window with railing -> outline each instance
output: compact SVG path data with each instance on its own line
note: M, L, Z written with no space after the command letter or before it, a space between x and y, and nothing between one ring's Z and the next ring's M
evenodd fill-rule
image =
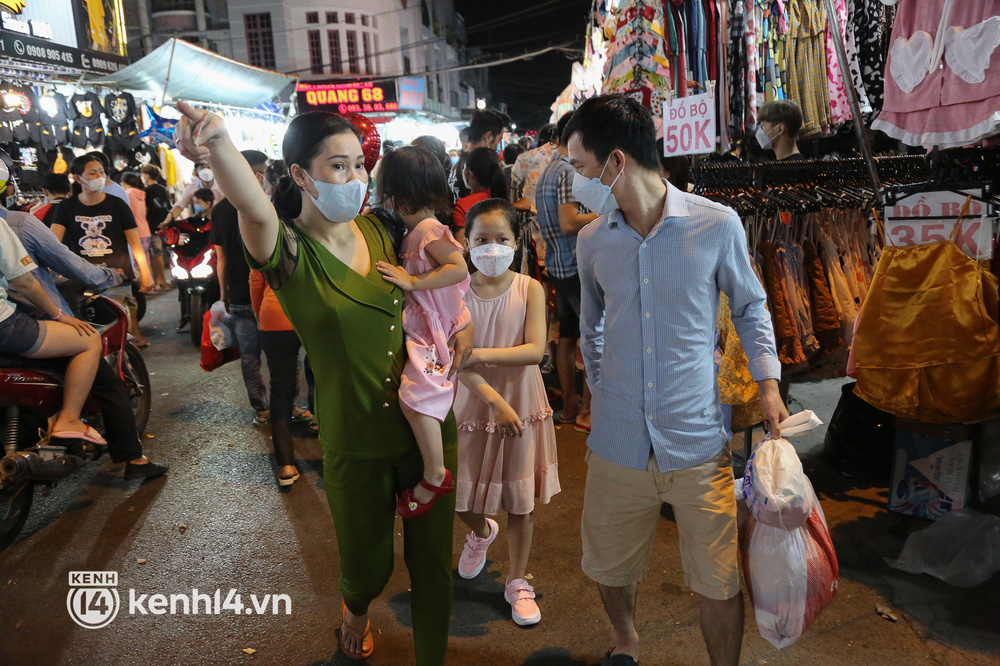
M347 47L349 72L355 74L360 73L357 39L357 35L356 31L349 31L346 33L347 41Z
M328 30L328 37L329 47L331 58L331 73L338 74L343 74L343 67L339 34L339 30Z
M369 32L362 32L362 38L365 66L365 73L369 74L373 74L374 70L373 69L371 55L371 42Z
M310 60L310 71L314 74L322 74L324 70L320 34L320 30L310 30L307 35Z
M244 22L249 64L253 66L271 69L276 68L272 25L270 12L244 14Z

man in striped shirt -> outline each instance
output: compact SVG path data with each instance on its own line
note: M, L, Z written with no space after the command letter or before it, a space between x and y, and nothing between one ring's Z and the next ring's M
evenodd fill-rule
M734 324L749 358L749 369L760 386L762 407L773 437L788 414L777 390L780 371L765 292L751 268L744 230L734 210L679 190L660 178L654 125L647 111L636 101L618 94L591 98L576 111L565 131L570 162L575 169L574 197L601 216L578 233L577 256L581 288L581 344L592 397L593 429L588 441L588 468L582 524L584 573L596 581L615 633L615 646L605 664L624 666L637 662L640 643L633 622L637 582L644 577L662 501L672 504L678 528L685 584L701 596L702 631L712 664L738 664L743 628L743 604L740 588L733 474L720 405L714 365L715 326L720 290L729 296Z

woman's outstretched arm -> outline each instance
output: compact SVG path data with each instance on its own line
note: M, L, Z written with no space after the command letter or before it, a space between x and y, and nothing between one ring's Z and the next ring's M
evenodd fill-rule
M208 161L223 192L239 213L239 222L242 239L249 253L254 260L262 264L267 262L273 254L279 231L279 220L274 208L266 196L251 168L232 141L221 117L213 113L194 108L185 102L178 102L177 108L183 115L177 127L177 146L184 156L196 162Z

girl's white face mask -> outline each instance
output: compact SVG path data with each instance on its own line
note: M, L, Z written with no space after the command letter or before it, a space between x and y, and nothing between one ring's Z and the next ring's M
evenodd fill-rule
M483 275L490 277L498 277L508 270L514 258L515 248L497 243L490 243L477 246L470 249L470 257L473 264Z

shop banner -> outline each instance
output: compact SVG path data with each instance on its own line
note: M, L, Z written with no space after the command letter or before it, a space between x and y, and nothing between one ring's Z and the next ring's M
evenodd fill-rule
M89 72L104 74L114 73L128 66L128 58L110 54L86 51L0 30L0 55L7 56L18 60L78 69Z
M664 145L664 156L677 156L709 153L714 152L717 143L715 103L714 95L707 93L681 98L676 98L664 105L663 139Z
M424 78L418 78L404 77L400 81L399 109L422 110L424 106L425 90L426 83Z
M885 206L885 245L902 246L920 245L949 240L952 236L968 194L981 195L981 191L970 191L963 193L947 191L931 191L914 194L899 200L894 206ZM988 217L987 205L972 198L966 217L962 220L956 241L960 248L974 259L989 259L993 256L992 229L992 218Z
M396 87L393 81L375 84L371 80L346 83L299 83L296 87L299 113L311 111L324 111L336 113L379 113L399 110L396 95Z

